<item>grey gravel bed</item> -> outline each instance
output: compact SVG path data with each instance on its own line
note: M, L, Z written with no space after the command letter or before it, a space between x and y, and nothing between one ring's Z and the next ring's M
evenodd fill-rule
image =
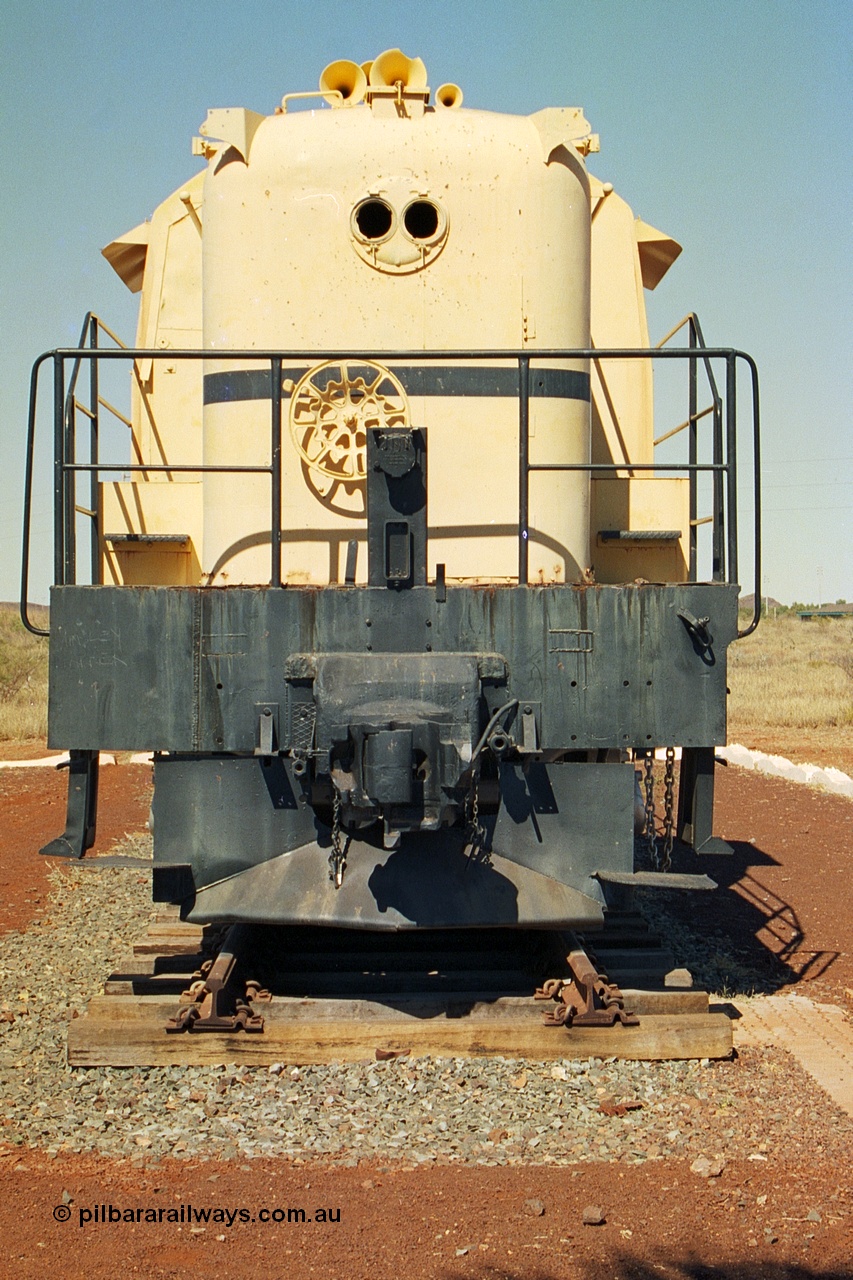
M487 1164L568 1163L590 1160L641 1162L663 1156L749 1158L757 1162L807 1151L846 1161L853 1146L853 1122L835 1107L813 1081L783 1052L750 1050L731 1063L630 1063L606 1060L547 1062L440 1058L303 1067L105 1068L71 1069L64 1062L68 1019L85 1013L86 1004L151 916L149 871L116 867L96 872L70 866L55 872L48 911L27 930L0 939L0 1141L44 1150L99 1153L148 1161L166 1156L228 1158L269 1155L352 1164L363 1158L397 1159L410 1163L467 1161ZM622 1115L605 1114L618 1102L642 1104Z
M688 969L693 977L695 987L715 994L722 999L755 995L778 990L778 981L773 981L783 970L781 963L754 945L754 939L736 939L729 937L721 925L712 925L700 932L686 924L683 917L683 896L672 890L640 889L635 892L637 906L655 933L666 940L679 965Z

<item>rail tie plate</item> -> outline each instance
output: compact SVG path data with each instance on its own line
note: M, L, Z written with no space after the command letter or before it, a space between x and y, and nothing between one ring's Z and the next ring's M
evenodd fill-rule
M619 987L596 969L584 949L577 945L568 953L567 962L571 976L564 979L550 979L536 990L534 998L538 1000L554 1000L557 1007L543 1016L543 1024L549 1026L571 1026L576 1027L613 1026L618 1022L625 1026L638 1026L639 1018L632 1012L626 1012L624 998Z
M254 1002L269 1001L271 994L258 983L250 980L243 982L241 992L238 985L241 962L240 948L246 943L245 929L241 926L232 926L216 958L205 962L193 977L191 985L182 995L182 1004L177 1013L166 1022L166 1033L177 1033L185 1031L204 1032L232 1032L240 1030L252 1033L263 1033L264 1017L254 1011ZM233 1007L233 1013L225 1012L229 1005Z

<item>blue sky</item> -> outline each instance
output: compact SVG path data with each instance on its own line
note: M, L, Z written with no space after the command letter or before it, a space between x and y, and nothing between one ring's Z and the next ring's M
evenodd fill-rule
M762 378L765 590L782 601L853 598L853 432L851 428L851 105L853 85L853 7L848 0L717 0L712 6L695 0L423 0L418 4L330 0L119 2L71 0L65 5L8 3L4 6L2 104L3 183L0 230L0 469L5 484L0 513L0 599L16 599L26 403L30 364L46 348L75 344L84 312L91 307L129 341L134 335L136 302L99 254L104 245L148 216L164 196L197 170L189 143L210 106L244 106L269 114L285 92L313 88L325 63L341 56L362 61L393 45L425 59L431 85L458 81L469 106L526 114L551 105L581 105L602 143L590 169L614 186L641 217L680 240L685 251L648 303L653 341L689 310L698 311L708 343L744 348L757 358ZM44 600L49 574L48 517L39 507L32 596ZM750 538L743 537L743 589L751 590ZM747 492L741 521L752 520Z

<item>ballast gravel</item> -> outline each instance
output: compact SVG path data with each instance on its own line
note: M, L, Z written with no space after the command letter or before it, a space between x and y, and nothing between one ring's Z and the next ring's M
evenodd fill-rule
M91 871L70 865L52 873L53 888L46 913L25 931L0 937L0 1144L36 1147L49 1152L85 1152L150 1161L166 1157L236 1159L263 1155L355 1165L363 1157L404 1163L569 1164L592 1160L637 1163L671 1155L717 1168L721 1159L771 1160L775 1154L817 1154L845 1163L853 1146L853 1123L783 1051L748 1049L732 1062L635 1063L612 1060L554 1061L430 1058L299 1067L284 1062L265 1067L68 1068L64 1058L68 1019L81 1015L133 938L143 932L151 913L150 872L133 867Z

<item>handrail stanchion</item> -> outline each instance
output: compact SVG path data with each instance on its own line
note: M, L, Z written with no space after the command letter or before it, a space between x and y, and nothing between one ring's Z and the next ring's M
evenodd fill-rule
M753 480L754 502L754 592L753 617L749 625L743 630L738 630L738 639L744 638L752 633L757 627L762 614L762 546L761 523L760 432L759 386L758 371L754 361L750 356L743 354L750 369L751 381L753 434Z
M48 358L45 354L34 363L31 373L29 401L23 513L20 612L21 620L26 630L33 634L47 637L50 630L36 626L31 621L28 614L29 577L32 507L32 491L35 443L37 388L39 374L42 364Z
M92 471L90 479L90 509L92 513L90 531L91 581L93 585L100 584L101 580L99 543L101 519L99 495L101 490L98 471ZM90 461L96 465L99 460L99 365L97 359L89 360L90 371ZM91 348L98 348L98 318L93 314L90 319L89 344Z
M518 370L519 400L519 562L518 576L519 585L527 585L529 569L529 532L528 528L529 510L529 379L530 357L522 354L519 358Z
M690 582L696 582L698 570L698 527L696 522L698 517L698 474L692 470L689 474L689 570L688 577ZM688 408L689 420L688 439L689 463L694 466L698 460L698 428L697 413L698 409L697 388L697 361L692 356L689 360L688 379ZM689 317L689 347L693 352L697 346L697 338L695 320L692 313Z
M65 584L74 584L76 580L76 510L77 476L68 464L73 464L76 460L76 410L73 396L66 394L64 414L64 449L63 466L64 488L63 494L64 512L64 551L65 571L63 580Z
M736 402L736 361L734 352L729 352L726 357L726 493L728 545L727 582L738 582L737 481Z
M722 475L719 470L714 472L712 486L712 581L725 581L725 519ZM722 406L715 397L713 420L713 461L720 467L723 461L723 437Z
M282 584L281 563L282 523L281 454L282 448L282 363L281 356L272 357L270 371L271 385L271 585L279 588Z
M65 581L65 531L64 499L65 417L64 371L64 361L62 355L54 354L53 361L54 384L53 390L54 438L54 583L61 586Z

